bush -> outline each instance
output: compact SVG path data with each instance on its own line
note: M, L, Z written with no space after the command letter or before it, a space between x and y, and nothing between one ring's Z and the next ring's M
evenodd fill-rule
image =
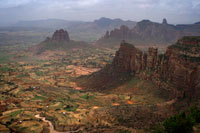
M190 108L190 116L194 123L197 124L195 123L200 123L200 110L196 105Z
M118 133L131 133L131 131L127 130L123 130L121 129L116 132Z
M168 133L187 133L192 132L193 123L190 118L191 117L187 117L185 113L181 113L179 114L178 114L169 118L164 121L163 126L165 127L165 131Z
M193 131L193 126L197 124L198 123L200 123L200 109L196 106L194 106L189 109L189 114L188 112L187 116L185 112L178 114L175 115L165 120L163 124L164 127L166 132L169 133L189 133Z

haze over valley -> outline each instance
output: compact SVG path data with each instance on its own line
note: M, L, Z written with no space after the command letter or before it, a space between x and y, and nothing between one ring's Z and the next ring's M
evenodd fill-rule
M163 1L159 0L118 0L114 1L108 0L45 0L41 1L37 0L0 0L0 114L0 133L8 133L12 132L23 133L145 133L196 133L200 132L200 16L200 2L197 0L167 0Z

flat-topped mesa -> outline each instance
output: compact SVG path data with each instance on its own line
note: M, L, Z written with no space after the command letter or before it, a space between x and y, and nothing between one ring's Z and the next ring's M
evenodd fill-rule
M62 29L58 30L56 30L56 33L55 31L51 39L51 40L56 41L65 41L69 42L70 40L68 33L68 32Z

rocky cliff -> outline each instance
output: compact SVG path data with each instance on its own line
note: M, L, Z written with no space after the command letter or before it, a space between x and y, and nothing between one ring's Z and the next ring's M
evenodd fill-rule
M143 52L136 48L134 46L123 41L122 42L119 49L116 53L113 63L102 70L92 75L89 79L89 81L95 80L95 86L92 81L87 87L91 86L98 89L109 88L108 86L111 84L119 83L120 81L127 80L131 77L137 76L146 80L151 80L163 88L169 91L173 97L185 98L183 97L194 98L200 98L200 41L200 37L183 37L182 39L178 40L176 44L169 46L165 54L158 54L158 48L149 48L147 53Z
M200 89L200 37L184 37L176 42L177 43L168 47L166 53L163 55L158 55L158 48L149 48L148 53L144 53L129 44L122 42L120 49L116 53L113 63L114 66L119 68L120 71L123 70L136 74L144 78L149 76L151 77L147 79L155 80L157 77L159 81L163 80L169 83L173 89L171 90L176 96L181 97L187 97L191 98L196 96L200 98L199 95Z
M167 45L173 43L180 38L184 36L196 36L200 35L200 25L198 24L184 25L172 25L168 24L166 18L165 20L164 18L162 23L158 23L152 22L148 20L143 20L137 23L135 27L131 29L126 26L121 26L119 29L115 29L111 31L107 31L105 35L99 40L98 39L97 44L106 45L115 45L121 40L126 40L131 43L134 43L134 45L159 45L163 44Z
M165 66L161 66L167 68L167 70L163 69L163 71L161 68L161 75L163 72L163 76L166 80L167 79L173 83L176 89L177 88L178 89L181 95L179 96L184 97L186 96L191 98L196 97L200 98L199 96L200 90L200 37L185 37L181 39L175 44L170 46L167 50L165 55L167 58L167 65Z

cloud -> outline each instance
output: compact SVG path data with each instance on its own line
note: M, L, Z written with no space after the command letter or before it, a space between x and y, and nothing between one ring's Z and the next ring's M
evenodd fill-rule
M43 5L43 6L56 7L62 7L60 6L64 7L65 6L76 7L91 6L96 4L101 0L0 0L0 8L11 8L19 6L24 6L30 4L37 4L38 6Z
M103 16L106 17L116 18L129 19L139 21L143 19L150 19L153 21L161 21L165 17L172 23L191 23L197 21L199 21L200 17L200 0L0 0L0 14L1 22L12 21L35 19L58 18L72 20L93 20Z

